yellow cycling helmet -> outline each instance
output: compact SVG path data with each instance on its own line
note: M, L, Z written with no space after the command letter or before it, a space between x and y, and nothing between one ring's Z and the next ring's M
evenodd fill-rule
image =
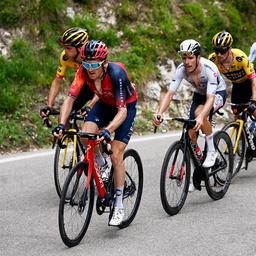
M230 48L233 42L233 40L232 36L229 32L225 31L224 31L217 33L212 39L212 44L214 48L226 48L226 49Z
M75 28L71 28L65 31L58 41L62 46L68 46L79 47L85 44L88 40L88 34L85 29L84 29L77 27L73 27Z

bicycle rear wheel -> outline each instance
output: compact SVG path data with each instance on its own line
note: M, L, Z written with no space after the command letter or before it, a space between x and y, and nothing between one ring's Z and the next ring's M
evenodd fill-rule
M163 161L160 180L160 192L161 200L164 210L170 215L176 215L180 211L184 204L188 193L189 184L190 180L190 162L189 155L184 156L184 144L179 141L175 141L169 148L167 152Z
M143 187L143 168L141 160L139 155L136 150L132 149L125 150L124 157L125 167L126 173L124 186L123 197L123 202L124 206L125 214L124 218L122 222L119 226L119 228L124 228L128 226L132 222L135 217L139 207L141 199Z
M246 143L244 131L242 131L241 135L238 142L238 146L236 150L235 149L235 144L237 140L238 136L239 124L235 122L230 122L232 123L229 123L222 128L222 130L227 132L231 140L233 149L234 161L233 172L232 177L234 177L240 170L245 156L246 148Z
M94 190L93 179L91 180L90 187L86 191L88 165L83 162L79 162L70 172L63 187L63 191L61 197L59 207L59 229L61 237L65 245L72 247L80 243L86 232L89 225L93 209L94 199Z
M74 149L74 136L67 134L62 137L61 144L66 147L61 149L59 145L57 145L55 153L54 162L54 179L56 191L59 197L61 197L62 189L65 181L69 173L73 166L75 166L82 158L83 153L82 152L81 148L78 142L77 141L76 150L76 156L75 160L73 155Z
M227 191L231 182L232 177L233 165L233 150L232 143L229 136L225 131L219 131L214 134L214 140L215 148L218 154L216 161L213 167L206 169L207 174L206 175L205 184L208 195L213 199L216 200L223 198Z

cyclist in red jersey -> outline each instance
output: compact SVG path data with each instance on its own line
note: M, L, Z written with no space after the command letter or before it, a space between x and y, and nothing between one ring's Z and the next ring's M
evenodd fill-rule
M112 145L113 154L111 156L112 162L114 169L114 175L116 196L113 215L108 225L116 226L120 225L124 216L124 209L122 200L125 175L125 168L123 158L125 149L129 141L133 131L134 119L136 114L137 94L134 86L131 82L126 71L124 64L111 62L107 61L108 51L106 45L101 41L91 40L82 47L80 53L82 60L82 64L77 72L74 80L68 91L67 96L61 108L60 123L53 131L54 136L61 136L64 129L64 125L71 111L73 103L80 93L84 83L87 83L90 89L97 95L99 99L89 113L82 128L83 132L97 133L104 127L99 136L102 140L110 141L112 132L115 133Z

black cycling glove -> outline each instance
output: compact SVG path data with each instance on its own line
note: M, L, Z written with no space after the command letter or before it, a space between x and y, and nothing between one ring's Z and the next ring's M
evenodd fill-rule
M99 133L99 138L104 137L104 139L106 142L110 142L111 140L110 132L106 129L105 129Z
M51 112L51 107L47 106L45 106L40 109L40 114L41 118L45 118L48 117Z
M84 121L85 120L89 113L91 109L89 106L85 106L81 108L81 113L84 117Z
M54 133L59 134L61 131L62 133L63 134L65 130L65 126L62 124L60 124L52 130L52 134L54 135Z

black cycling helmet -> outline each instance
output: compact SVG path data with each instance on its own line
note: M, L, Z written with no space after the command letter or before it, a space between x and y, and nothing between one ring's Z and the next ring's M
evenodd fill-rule
M105 43L99 40L91 40L85 44L81 49L80 53L82 61L83 60L96 60L94 59L104 60L106 59L108 55L108 51L106 46Z
M88 34L85 29L79 28L80 27L76 27L66 30L58 41L62 46L68 46L79 47L85 44L88 40Z

